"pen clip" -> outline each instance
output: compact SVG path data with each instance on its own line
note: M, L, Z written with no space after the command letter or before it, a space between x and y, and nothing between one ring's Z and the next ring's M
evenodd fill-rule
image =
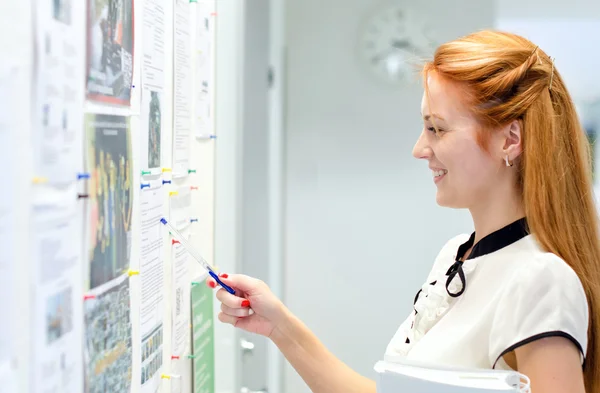
M222 287L228 292L231 294L235 295L235 290L232 288L223 283L214 272L210 271L209 272L210 276Z

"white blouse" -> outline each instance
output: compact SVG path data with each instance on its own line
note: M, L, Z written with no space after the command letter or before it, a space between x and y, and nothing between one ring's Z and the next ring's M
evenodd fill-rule
M588 308L586 296L578 276L563 260L554 254L543 251L528 230L525 219L521 219L485 237L475 244L469 257L463 262L458 261L473 244L474 234L456 236L442 248L425 283L415 298L414 310L400 327L387 347L386 360L400 356L410 360L460 367L510 369L503 359L504 355L523 345L544 337L561 336L571 340L581 352L583 365L587 348Z

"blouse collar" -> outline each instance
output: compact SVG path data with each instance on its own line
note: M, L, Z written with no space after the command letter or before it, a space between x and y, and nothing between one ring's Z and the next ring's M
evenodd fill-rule
M510 245L525 237L529 234L529 230L526 219L525 217L511 223L504 227L484 237L473 246L475 236L475 232L472 233L468 241L461 245L458 250L456 257L457 260L462 259L469 248L473 247L471 252L467 260L479 257L492 253Z
M475 238L475 232L472 233L468 241L460 246L457 252L454 264L450 266L447 272L446 291L452 297L458 297L462 295L466 288L466 274L463 268L463 258L465 254L473 245L472 250L467 260L469 260L495 252L516 242L529 234L529 229L527 223L526 218L522 218L484 237L473 246L474 240ZM457 276L460 280L460 289L454 291L450 289L453 281Z

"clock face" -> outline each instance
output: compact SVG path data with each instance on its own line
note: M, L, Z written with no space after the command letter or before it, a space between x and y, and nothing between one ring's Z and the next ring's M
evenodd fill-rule
M397 84L405 83L415 79L415 66L431 56L437 45L433 38L433 31L424 18L419 18L415 11L408 10L406 6L394 4L390 4L380 8L367 19L358 36L358 54L363 64L370 72L388 83Z

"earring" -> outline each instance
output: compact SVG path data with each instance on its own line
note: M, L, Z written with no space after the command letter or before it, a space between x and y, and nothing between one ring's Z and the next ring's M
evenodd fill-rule
M512 167L513 165L513 164L509 162L508 155L505 156L505 161L506 167Z

